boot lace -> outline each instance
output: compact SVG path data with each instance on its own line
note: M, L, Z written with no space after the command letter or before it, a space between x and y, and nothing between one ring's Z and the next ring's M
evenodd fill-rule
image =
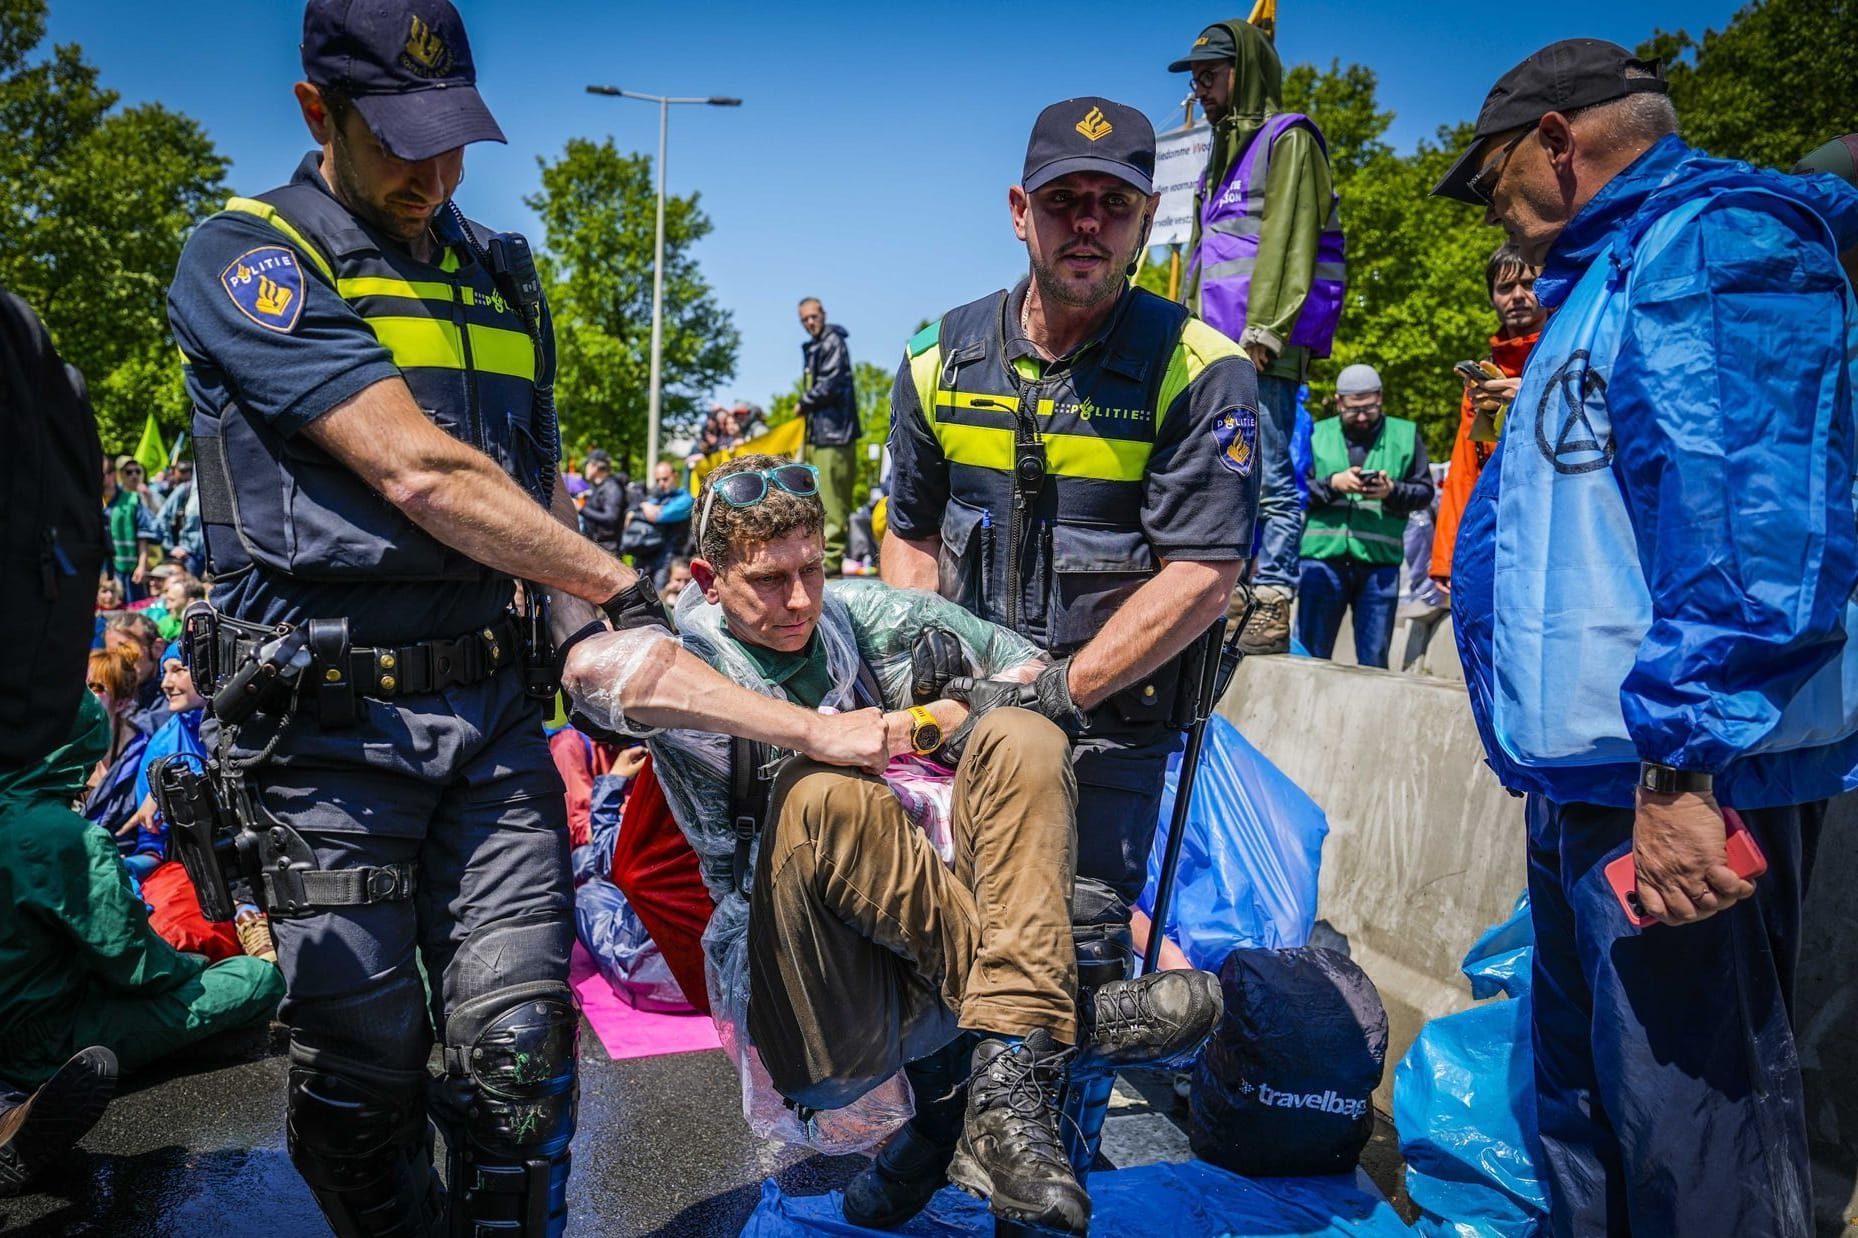
M1008 1049L968 1075L950 1095L973 1084L978 1078L986 1089L989 1107L1002 1103L1019 1120L1016 1133L1027 1152L1069 1166L1060 1138L1063 1123L1069 1123L1081 1140L1083 1134L1076 1122L1064 1113L1058 1102L1067 1067L1078 1054L1076 1046L1035 1055L1021 1045Z

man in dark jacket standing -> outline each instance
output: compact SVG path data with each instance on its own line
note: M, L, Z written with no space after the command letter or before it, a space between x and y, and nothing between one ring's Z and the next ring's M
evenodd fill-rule
M624 483L614 476L610 455L601 448L588 451L583 467L583 475L589 484L581 509L581 521L585 535L597 545L616 555L620 554L623 523L627 505Z
M803 346L805 388L799 400L799 412L807 421L805 438L807 459L819 470L819 492L825 508L825 570L830 577L841 574L856 477L856 448L860 427L853 373L844 327L828 323L822 303L816 298L806 298L798 306L801 323L812 338Z

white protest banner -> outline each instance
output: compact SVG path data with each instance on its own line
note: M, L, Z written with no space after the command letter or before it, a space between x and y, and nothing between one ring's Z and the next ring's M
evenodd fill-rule
M1156 167L1154 181L1161 198L1150 238L1151 245L1187 244L1192 234L1194 209L1194 192L1200 176L1207 164L1211 145L1211 127L1201 123L1192 127L1158 135Z

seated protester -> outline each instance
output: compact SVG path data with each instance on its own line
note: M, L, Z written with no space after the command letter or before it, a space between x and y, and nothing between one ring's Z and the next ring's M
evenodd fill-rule
M675 607L678 598L691 580L690 559L682 554L671 558L669 562L665 580L660 588L660 599L667 607Z
M186 608L194 601L205 599L206 586L182 568L176 567L166 578L156 604L147 612L155 620L162 640L168 643L180 638Z
M654 587L663 590L667 581L673 559L682 554L688 539L694 503L687 489L678 482L674 465L662 460L654 467L652 486L628 511L622 538L622 551L633 556L633 564L640 573L651 577Z
M1090 1204L1061 1151L1057 1100L1073 1057L1142 1065L1192 1051L1220 1017L1217 979L1200 971L1172 971L1106 985L1080 1010L1072 920L1076 787L1065 733L1038 713L1001 704L1008 696L961 674L1029 680L1041 663L1033 645L931 593L892 589L872 579L825 581L822 506L813 468L754 453L712 471L698 505L698 557L676 615L681 638L648 626L571 641L563 685L595 724L648 736L656 773L678 823L699 855L716 908L704 937L712 1013L743 1066L749 1046L785 1098L812 1109L842 1109L965 1031L980 1034L962 1135L949 1176L1012 1220L1083 1234ZM915 752L954 766L952 871L878 774L893 756ZM757 840L739 842L730 822L747 805L732 793L736 737L807 754L787 760L769 786ZM848 725L862 745L836 752L816 732ZM1115 1011L1095 1036L1097 1010ZM819 707L853 712L822 718Z
M83 814L113 835L134 813L140 802L135 793L136 777L149 736L134 724L139 646L129 643L114 648L93 650L89 655L86 686L102 707L110 727L108 749L87 780Z
M112 648L127 644L135 646L139 651L138 666L137 704L134 719L139 728L150 734L167 721L168 707L161 686L161 671L158 655L167 643L160 635L156 620L136 610L111 614L105 624L104 647Z
M177 754L189 754L203 765L208 754L200 736L206 701L196 690L191 672L185 667L178 646L170 645L162 655L162 689L171 716L147 741L136 775L135 788L137 812L115 832L120 837L134 836L126 864L139 881L144 878L166 859L168 827L157 809L152 793L149 773L151 765L160 758Z
M105 1046L129 1072L206 1036L269 1018L283 994L281 975L273 965L244 956L209 965L202 957L177 952L157 935L110 838L68 807L108 743L109 723L97 701L86 693L71 733L62 745L34 764L0 770L0 1082L23 1091L37 1088L85 1046Z
M124 592L122 584L112 576L104 576L99 582L95 609L100 617L124 608Z

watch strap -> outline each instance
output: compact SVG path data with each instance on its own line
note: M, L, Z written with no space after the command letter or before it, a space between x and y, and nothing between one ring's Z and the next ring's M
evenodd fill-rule
M942 728L928 709L920 705L912 705L907 711L912 720L911 741L913 751L919 756L927 755L937 749L941 744L943 739ZM920 737L926 727L934 736L933 742L925 744Z
M1638 786L1644 790L1659 794L1696 793L1709 793L1713 791L1713 776L1709 773L1685 770L1655 762L1641 761Z

